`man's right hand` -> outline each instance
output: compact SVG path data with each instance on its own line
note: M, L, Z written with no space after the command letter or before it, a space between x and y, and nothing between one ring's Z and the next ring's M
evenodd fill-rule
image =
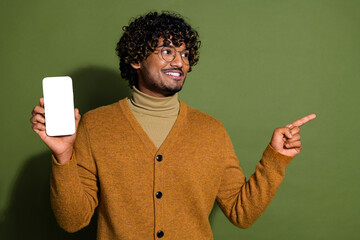
M73 146L76 136L76 131L73 135L63 136L58 136L52 137L47 135L45 130L46 130L45 120L44 99L40 97L39 105L35 106L32 112L32 116L30 120L32 124L32 129L39 135L42 140L50 149L53 153L57 161L61 164L68 162L71 158L73 150ZM77 128L81 117L78 109L75 109L75 118L76 130Z

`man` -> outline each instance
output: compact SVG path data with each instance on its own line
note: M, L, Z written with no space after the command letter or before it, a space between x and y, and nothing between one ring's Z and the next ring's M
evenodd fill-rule
M222 124L217 120L206 114L192 108L177 99L177 92L181 90L187 74L199 59L198 51L200 44L197 33L179 16L169 13L159 14L155 12L136 19L127 27L117 46L122 77L128 80L133 91L133 95L116 103L93 110L84 115L81 121L79 111L75 110L77 133L71 136L55 137L46 136L43 101L33 109L31 121L34 130L53 152L53 167L51 179L51 201L54 213L60 226L70 232L78 231L89 223L95 209L98 205L98 239L213 239L208 218L215 200L229 220L238 227L247 228L261 215L271 201L284 176L285 169L292 158L301 151L299 127L316 116L310 115L284 127L276 129L253 175L246 181L235 154L230 140Z

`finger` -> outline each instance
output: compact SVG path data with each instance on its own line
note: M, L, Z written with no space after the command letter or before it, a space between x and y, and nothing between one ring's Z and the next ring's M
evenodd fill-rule
M292 148L297 148L301 149L302 146L301 141L294 141L296 142L286 143L285 142L285 147L289 149Z
M44 98L43 97L39 99L39 106L44 107Z
M316 115L315 114L311 114L309 115L304 117L296 121L291 124L288 124L287 127L291 128L295 126L299 127L303 125L311 120L315 119L316 117Z
M79 109L77 108L74 109L75 119L76 119L80 117Z
M36 123L32 125L32 129L36 132L39 131L45 131L46 129L45 125L40 123Z
M41 114L38 114L34 115L31 119L30 117L30 122L34 124L36 123L40 123L45 124L45 119Z
M37 106L35 106L32 110L31 115L33 116L37 114L36 109Z
M288 138L292 138L292 134L290 129L288 128L284 128L284 135Z
M36 106L35 106L32 112L32 114L34 117L37 113L38 114L44 115L45 113L45 109L42 107L38 105Z
M294 135L292 136L294 137L286 139L285 143L296 142L294 141L299 141L301 138L300 134L298 134Z
M279 128L275 129L274 134L278 135L278 134L282 136L284 140L284 137L289 138L293 137L292 136L291 131L289 128L285 127L283 128Z
M293 136L297 134L299 134L300 130L300 128L299 127L295 127L291 129L291 133Z
M74 109L75 119L76 129L77 129L79 122L81 118L81 116L78 109L76 108Z

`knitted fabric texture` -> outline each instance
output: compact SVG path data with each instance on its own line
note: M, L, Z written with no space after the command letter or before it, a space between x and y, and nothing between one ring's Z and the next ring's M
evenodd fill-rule
M180 101L180 112L175 124L158 150L136 120L127 103L127 98L116 103L93 110L84 115L78 128L72 160L60 166L53 157L53 169L51 177L51 204L59 225L67 231L74 232L88 225L96 207L98 206L98 224L97 239L157 239L157 232L162 231L164 239L214 239L209 222L209 216L215 200L229 220L238 227L247 228L261 215L271 201L284 176L286 167L292 159L277 152L268 145L254 173L247 182L240 167L229 138L221 122L206 114L192 108ZM159 199L158 191L163 194Z

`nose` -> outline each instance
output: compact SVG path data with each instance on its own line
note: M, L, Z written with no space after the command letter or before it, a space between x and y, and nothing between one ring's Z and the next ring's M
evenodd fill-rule
M180 52L176 52L176 53L174 60L169 64L172 66L181 68L183 65L183 61L181 57L181 53Z

